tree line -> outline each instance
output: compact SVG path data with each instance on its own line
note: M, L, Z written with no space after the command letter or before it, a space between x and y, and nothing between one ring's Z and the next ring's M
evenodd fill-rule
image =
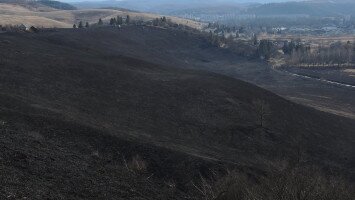
M118 16L115 18L111 18L109 22L109 25L114 26L118 25L117 26L125 24L129 24L131 23L131 19L129 15L127 15L125 19L123 17L119 16ZM86 22L84 26L84 23L81 21L79 21L78 25L74 24L73 23L73 28L89 28L90 26L89 22ZM105 25L101 17L95 25L102 26L100 25Z
M123 17L119 16L118 16L115 18L111 18L109 24L112 26L118 25L129 24L131 23L131 18L128 14L124 20Z
M285 42L283 49L287 62L287 64L295 66L312 67L322 67L326 66L335 67L340 67L344 66L349 67L354 65L355 61L355 46L350 41L344 42L339 41L328 45L324 45L320 44L311 46L309 45L305 45L300 42L290 41L292 42Z

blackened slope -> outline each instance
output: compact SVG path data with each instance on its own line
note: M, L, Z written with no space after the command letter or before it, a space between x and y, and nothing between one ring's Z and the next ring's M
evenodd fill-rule
M0 101L3 106L0 111L1 119L0 158L0 199L20 199L24 198L35 199L56 199L60 198L71 199L141 199L181 199L185 196L190 195L195 196L194 191L189 190L191 179L210 169L216 168L216 164L162 148L158 148L153 145L137 142L131 142L111 136L107 133L65 119L61 116L45 110L28 106L28 102L0 94ZM138 154L147 165L147 170L140 172L132 172L132 167L127 165ZM177 187L172 187L167 183L174 183Z
M35 106L55 111L79 123L84 123L107 130L122 137L149 141L158 144L194 154L236 162L236 153L238 162L250 162L255 160L249 158L256 153L265 156L272 156L282 148L287 156L294 151L293 140L300 140L310 154L315 154L312 159L325 161L329 158L344 161L351 152L351 145L345 145L346 149L342 149L344 139L352 133L352 123L342 119L293 104L273 94L241 81L210 73L169 68L120 55L120 50L134 54L135 50L148 60L152 54L148 52L144 55L144 51L134 47L121 49L120 44L128 41L120 39L120 33L115 30L107 30L106 35L102 36L103 30L92 30L88 33L71 31L48 33L42 33L38 35L21 35L7 36L10 41L2 47L11 50L3 52L6 62L2 70L3 91L8 94L16 95L26 99ZM257 116L252 103L257 100L265 100L272 110L272 115L268 121L267 130L258 128ZM165 59L159 56L159 51L153 54L154 59ZM339 157L334 148L345 152ZM152 30L154 35L157 30Z
M199 71L180 69L173 66L184 68L178 58L196 51L191 47L203 41L195 40L195 36L177 32L172 37L183 44L176 45L179 50L175 59L170 59L165 43L158 43L162 49L141 49L138 44L146 42L159 42L158 37L165 35L165 30L150 28L129 28L123 31L115 29L61 30L54 32L44 32L37 34L2 34L0 41L0 48L8 50L1 52L0 75L1 117L10 127L6 128L2 144L4 151L2 166L12 175L7 179L12 180L17 171L36 174L51 173L52 178L64 173L66 168L60 168L69 162L75 166L70 172L73 176L60 179L55 178L54 182L69 179L72 185L88 184L91 180L98 187L103 180L99 178L99 174L93 174L89 180L84 179L87 175L101 169L110 171L104 175L106 181L118 180L123 174L111 174L111 170L116 171L126 169L121 157L142 154L152 168L151 173L165 169L172 169L154 176L175 179L184 179L178 181L182 186L190 182L188 171L193 171L195 159L201 168L208 167L200 158L213 162L234 163L238 166L246 166L262 170L264 166L277 160L295 160L300 159L336 169L352 169L354 136L353 135L354 122L291 103L269 92L247 83L220 75ZM270 107L271 112L264 128L258 126L258 118L252 102L257 100L264 100ZM37 157L47 159L53 166L48 173L44 167L36 171L29 166L39 166L43 161L32 156L46 152ZM91 157L98 148L99 156L104 162L97 165L88 165L96 160ZM215 55L222 52L209 46L199 53ZM32 187L42 187L49 191L51 187L39 180ZM141 32L151 35L152 40L138 40ZM82 191L76 191L74 195L82 195L91 189L84 186ZM55 166L51 160L50 152L54 152L57 162ZM62 185L59 189L57 195L66 191L66 186ZM148 146L140 151L135 148L143 143ZM158 179L152 189L156 189L163 181ZM159 64L168 59L170 63L169 67ZM12 161L11 156L19 154L18 160ZM165 157L176 161L165 164ZM183 158L181 153L194 157ZM171 150L165 150L155 146L165 147ZM39 145L35 145L37 138L40 140ZM146 186L144 181L140 191ZM22 179L29 181L24 174ZM107 190L114 192L116 187ZM17 185L20 189L26 185ZM115 186L116 182L108 185ZM183 165L176 165L182 161ZM15 180L14 185L20 182Z

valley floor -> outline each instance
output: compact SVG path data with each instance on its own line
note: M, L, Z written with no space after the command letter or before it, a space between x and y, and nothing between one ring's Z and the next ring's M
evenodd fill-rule
M350 87L355 81L355 77L349 73L345 73L341 71L335 71L331 74L323 70L317 71L294 69L296 70L276 70L264 63L253 60L250 61L237 59L235 61L230 60L225 63L221 62L217 64L220 67L216 68L212 66L208 67L212 71L236 78L252 83L271 91L294 102L304 105L326 112L353 119L355 119L355 87ZM303 76L310 76L314 78L302 77ZM296 73L300 76L295 76Z

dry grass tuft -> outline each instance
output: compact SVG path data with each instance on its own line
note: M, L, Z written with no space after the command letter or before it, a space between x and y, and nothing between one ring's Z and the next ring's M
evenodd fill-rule
M148 165L146 161L138 155L135 156L131 158L132 159L128 161L128 163L124 156L123 159L123 161L126 167L126 169L130 172L134 174L139 173L143 173L147 172L147 167Z

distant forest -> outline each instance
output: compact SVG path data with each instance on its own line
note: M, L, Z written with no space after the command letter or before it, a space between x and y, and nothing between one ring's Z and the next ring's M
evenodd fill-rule
M76 10L76 6L75 8L74 6L67 3L59 2L60 1L46 0L38 0L36 1L43 5L47 5L46 6L62 10Z

